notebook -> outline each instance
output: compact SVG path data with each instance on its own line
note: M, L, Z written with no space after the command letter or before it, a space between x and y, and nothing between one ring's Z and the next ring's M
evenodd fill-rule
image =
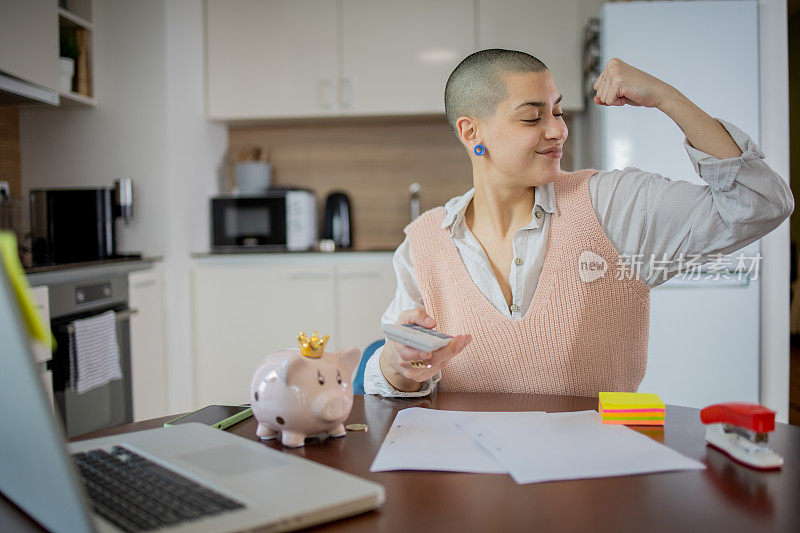
M383 486L357 477L201 424L188 424L66 444L63 429L55 419L34 368L28 336L16 298L11 291L5 269L0 262L0 332L3 370L0 374L0 452L0 491L48 530L59 532L168 530L173 531L233 531L255 528L271 531L293 530L357 514L379 507L385 499Z

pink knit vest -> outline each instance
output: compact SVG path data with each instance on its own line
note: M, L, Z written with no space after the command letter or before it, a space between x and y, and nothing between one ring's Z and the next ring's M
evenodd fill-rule
M437 322L437 330L452 334L471 334L473 341L443 368L439 389L446 391L537 393L595 396L602 391L636 391L645 374L647 355L649 316L649 287L631 271L623 268L617 251L603 231L592 206L587 181L597 170L582 170L572 173L560 172L554 184L557 215L552 216L544 263L536 291L526 315L520 321L505 317L483 296L470 277L447 228L441 228L445 213L442 206L426 212L406 228L418 287L422 294L426 310ZM601 256L607 265L605 274L591 281L582 281L579 270L589 273L587 260L594 260L595 270L603 261L585 251Z

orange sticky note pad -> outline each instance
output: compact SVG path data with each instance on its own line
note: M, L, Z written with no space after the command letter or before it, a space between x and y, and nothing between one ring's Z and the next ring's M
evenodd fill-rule
M603 418L602 421L603 424L633 425L650 426L664 426L664 419L656 420L621 420L607 419Z

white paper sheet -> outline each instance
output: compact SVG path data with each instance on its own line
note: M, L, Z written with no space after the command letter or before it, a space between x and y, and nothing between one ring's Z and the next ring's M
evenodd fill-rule
M507 468L502 465L467 433L458 428L455 422L465 417L478 421L486 418L494 420L506 420L508 425L519 424L536 417L569 417L592 411L575 412L548 414L544 412L472 412L439 410L414 407L399 411L370 469L374 472L396 470L425 470L488 473L507 473Z
M439 410L416 407L411 407L398 412L370 469L374 472L396 470L426 470L485 473L507 473L507 469L498 463L496 459L479 445L473 437L456 426L455 421L460 418L470 416L479 421L484 417L518 413L472 412ZM545 416L545 412L525 412L532 417Z
M603 424L599 413L591 411L569 416L519 417L515 423L515 416L489 417L461 417L454 422L471 436L501 464L518 483L525 483L627 475L690 469L705 469L704 465L681 454L625 426Z

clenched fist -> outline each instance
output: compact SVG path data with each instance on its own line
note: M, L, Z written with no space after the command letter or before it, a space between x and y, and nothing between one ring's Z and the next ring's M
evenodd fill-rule
M621 106L628 105L659 108L669 94L676 90L672 86L647 73L632 66L617 58L611 58L593 86L596 91L595 103L602 105Z

